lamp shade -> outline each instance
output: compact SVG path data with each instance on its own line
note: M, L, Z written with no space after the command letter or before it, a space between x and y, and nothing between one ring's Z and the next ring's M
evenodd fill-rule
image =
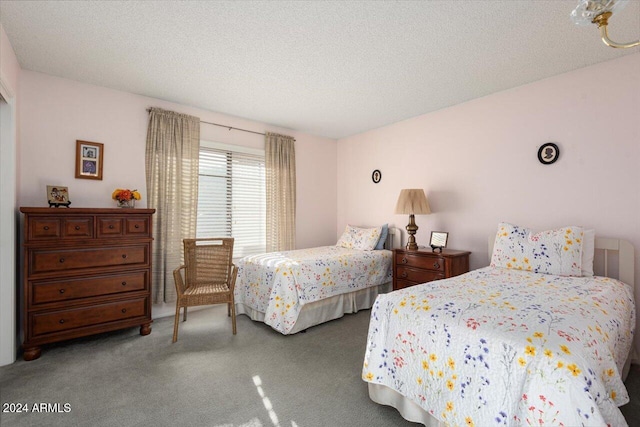
M402 189L397 202L395 210L395 214L429 214L431 211L425 194L423 189Z

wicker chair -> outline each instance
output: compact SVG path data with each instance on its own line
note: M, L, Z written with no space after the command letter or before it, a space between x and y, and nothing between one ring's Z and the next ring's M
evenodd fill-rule
M177 341L180 308L184 307L184 321L187 321L187 307L192 306L207 305L224 303L228 304L228 314L232 319L232 326L233 334L236 335L236 321L234 301L234 288L237 275L237 268L232 262L234 238L203 238L199 239L184 239L184 264L173 271L177 295L176 310L174 327L173 342ZM184 280L180 271L184 269Z

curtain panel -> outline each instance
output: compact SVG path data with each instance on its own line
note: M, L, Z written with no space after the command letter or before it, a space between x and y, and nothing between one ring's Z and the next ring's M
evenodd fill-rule
M153 231L154 239L152 245L153 266L152 271L152 294L155 303L176 302L176 293L173 281L173 270L182 264L183 238L195 238L197 209L200 127L200 118L155 108L150 108L146 147L146 172L148 199L148 206L157 210L153 222Z
M295 138L268 132L265 135L265 169L266 191L266 246L267 252L290 250L295 248L296 184L295 145Z

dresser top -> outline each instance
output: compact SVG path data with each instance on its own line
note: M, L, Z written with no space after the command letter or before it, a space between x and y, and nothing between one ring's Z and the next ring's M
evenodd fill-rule
M58 208L46 207L21 207L20 212L27 214L65 215L84 214L84 215L91 214L91 215L98 214L125 214L129 215L136 214L151 214L155 213L155 209L124 208L64 208L62 207Z
M415 250L409 250L402 248L396 248L395 251L408 254L426 255L430 255L450 257L465 256L470 254L470 251L466 251L447 249L443 249L442 252L435 252L430 248L422 248Z

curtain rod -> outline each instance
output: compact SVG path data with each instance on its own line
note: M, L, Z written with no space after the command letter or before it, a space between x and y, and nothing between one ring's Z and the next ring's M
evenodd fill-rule
M250 133L261 135L265 136L265 133L262 133L250 130L243 129L221 124L209 122L204 121L200 120L200 123L203 123L212 125L226 128L230 131L233 130L237 130ZM151 111L151 109L147 109L147 113Z

